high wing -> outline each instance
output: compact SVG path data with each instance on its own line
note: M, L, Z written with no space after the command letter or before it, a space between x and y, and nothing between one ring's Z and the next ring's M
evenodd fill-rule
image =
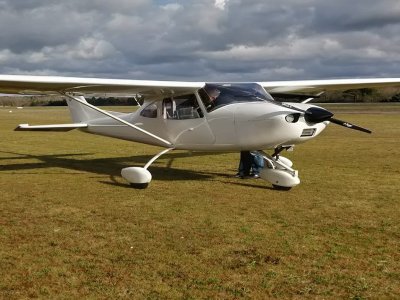
M139 94L152 97L171 95L179 95L192 92L204 86L206 82L168 81L123 80L118 79L83 78L71 77L45 76L12 75L0 75L0 93L9 94L35 95L40 94L46 95L71 93L85 95L102 95L106 94L127 95ZM296 94L317 95L325 91L342 90L366 88L400 87L400 78L374 78L370 79L343 79L321 80L285 81L257 82L262 86L271 94Z
M0 93L7 94L36 95L46 95L71 93L85 95L102 95L106 94L127 95L131 95L138 94L150 96L176 95L190 93L204 86L205 82L192 82L160 81L131 80L109 79L87 78L47 76L6 75L0 75Z
M323 92L327 91L356 89L367 88L399 87L400 87L400 78L372 78L370 79L343 79L321 80L290 81L261 82L257 82L266 89L270 94L296 94L317 95Z

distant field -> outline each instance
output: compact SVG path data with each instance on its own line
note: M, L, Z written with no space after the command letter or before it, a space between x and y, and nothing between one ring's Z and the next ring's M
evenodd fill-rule
M400 111L400 103L360 103L352 104L348 103L346 104L340 103L336 104L332 103L320 104L320 105L334 112L339 113L372 113L370 112L379 113L394 113L398 114Z
M67 133L14 132L13 128L20 123L42 124L70 122L66 108L0 108L0 299L37 298L90 298L201 299L208 298L231 299L301 299L400 299L400 105L385 105L327 105L338 117L371 129L374 133L370 135L332 125L318 138L284 155L293 160L303 182L289 192L274 191L268 183L261 180L243 180L234 178L238 161L238 153L212 155L203 153L197 156L181 151L163 156L150 167L154 179L147 190L132 190L120 176L120 169L126 166L142 165L157 152L159 148L71 131Z

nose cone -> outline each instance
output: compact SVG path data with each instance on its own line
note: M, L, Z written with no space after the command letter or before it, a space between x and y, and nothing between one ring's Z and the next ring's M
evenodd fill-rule
M324 109L317 107L311 107L306 110L306 114L304 116L306 122L311 123L320 123L326 121L328 121L332 116L333 118L333 113L330 112Z

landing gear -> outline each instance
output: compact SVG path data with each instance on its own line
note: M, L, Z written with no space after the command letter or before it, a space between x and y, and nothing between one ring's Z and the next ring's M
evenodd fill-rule
M273 156L271 156L266 153L262 151L258 151L263 157L265 162L265 166L260 172L260 177L265 180L272 184L275 189L288 191L293 187L298 185L300 182L298 175L298 171L291 168L293 164L290 160L278 154L286 148L281 147L276 149Z
M147 187L150 182L152 178L152 176L150 172L145 168L139 167L129 167L121 170L121 173L122 177L130 183L132 187L139 188L143 188Z
M146 189L149 184L152 178L152 177L151 173L147 170L150 165L157 159L162 155L172 150L173 150L173 148L169 148L162 151L152 158L143 168L141 167L128 167L121 170L121 174L124 179L128 181L133 188L142 189Z

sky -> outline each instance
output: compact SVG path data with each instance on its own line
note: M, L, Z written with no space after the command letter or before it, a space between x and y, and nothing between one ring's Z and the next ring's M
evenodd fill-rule
M0 0L0 74L23 74L158 80L208 81L263 81L344 78L400 77L400 0L337 0L333 1L319 0L157 0L70 0L66 1L46 0Z

